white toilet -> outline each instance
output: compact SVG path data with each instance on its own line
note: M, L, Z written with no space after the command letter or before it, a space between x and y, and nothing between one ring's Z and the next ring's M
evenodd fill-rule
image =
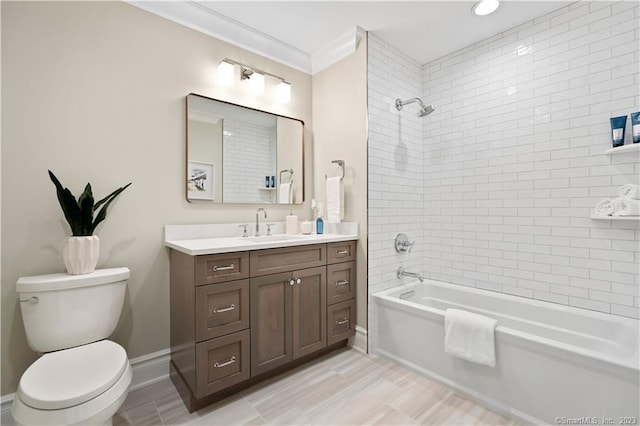
M20 278L16 283L28 344L34 351L44 353L22 375L14 401L12 412L17 423L27 425L111 425L113 416L125 400L132 380L132 371L125 351L120 345L105 339L111 335L119 321L124 300L126 285L130 273L128 268L99 269L89 274L79 275L55 274Z

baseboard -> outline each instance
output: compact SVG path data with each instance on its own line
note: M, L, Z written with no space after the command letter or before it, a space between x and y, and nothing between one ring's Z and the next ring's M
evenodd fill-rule
M133 376L132 382L130 390L135 390L140 388L160 381L169 377L171 349L167 348L162 350L135 358L130 360L132 368Z
M135 390L168 378L170 366L170 349L168 348L153 353L134 358L130 360L133 376L130 390ZM12 403L15 397L15 393L4 395L0 398L0 424L5 425L11 425L15 424L11 414Z
M351 340L349 346L358 351L365 354L367 353L367 329L356 325L356 332L355 336Z

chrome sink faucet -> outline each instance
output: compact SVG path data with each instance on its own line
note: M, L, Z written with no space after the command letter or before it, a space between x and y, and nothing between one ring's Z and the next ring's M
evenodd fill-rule
M259 214L261 210L264 214L264 218L266 219L267 217L267 213L265 209L263 208L258 208L256 214L256 215L255 236L258 237L260 236L259 225Z

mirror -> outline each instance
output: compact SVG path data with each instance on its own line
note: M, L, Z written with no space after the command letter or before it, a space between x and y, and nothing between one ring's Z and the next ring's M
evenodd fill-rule
M190 93L186 98L187 124L187 139L186 197L189 202L196 200L217 203L301 204L304 200L304 125L302 121Z

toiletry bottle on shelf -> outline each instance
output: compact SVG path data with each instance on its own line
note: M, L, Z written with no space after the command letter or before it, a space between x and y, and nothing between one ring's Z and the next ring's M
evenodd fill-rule
M316 223L316 233L319 234L323 234L324 230L324 223L322 217L322 203L320 203L319 206L317 214Z

